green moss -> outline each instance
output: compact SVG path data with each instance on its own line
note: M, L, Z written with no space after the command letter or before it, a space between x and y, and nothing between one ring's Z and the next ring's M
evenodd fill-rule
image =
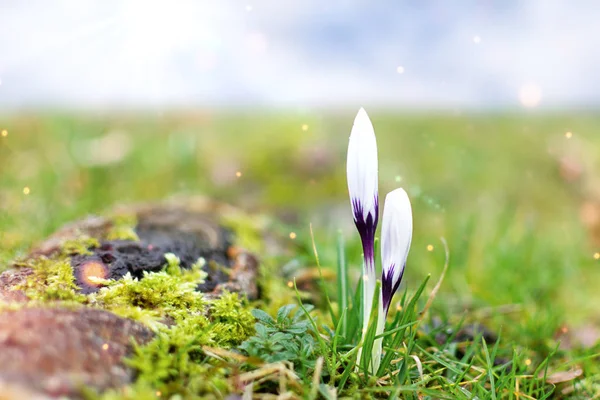
M26 280L23 284L16 286L15 289L24 291L31 300L42 302L59 300L68 302L73 301L79 303L83 303L87 300L85 295L79 293L80 289L76 284L71 265L69 255L79 254L84 255L92 254L91 249L100 245L97 239L84 235L74 238L65 241L61 244L59 254L51 258L45 257L39 257L28 261L23 265L31 268L33 272Z
M106 240L126 240L139 241L139 237L135 231L135 228L137 224L137 219L135 215L125 214L120 214L112 217L112 226L108 231L106 235Z
M167 253L163 255L165 256L164 257L167 262L167 266L166 264L165 270L169 275L181 277L184 275L182 270L180 267L180 260L175 254L171 253Z
M60 249L60 253L64 256L67 256L75 254L85 255L89 255L93 254L90 249L99 247L100 245L99 241L95 238L90 237L86 235L83 235L75 239L70 239L63 242Z
M228 376L231 372L226 368L204 361L205 357L199 347L195 350L192 343L186 343L190 347L173 348L168 340L156 340L153 344L154 353L149 352L150 347L137 351L135 357L128 364L139 372L137 382L132 386L133 390L140 388L145 389L151 387L165 398L178 395L186 399L194 399L205 398L209 396L213 397L217 394L221 397L234 391L233 385ZM170 350L169 357L161 356Z
M75 280L71 266L68 258L49 259L43 256L32 261L27 265L33 269L33 274L28 277L24 283L15 287L15 289L24 291L28 297L33 300L46 301L56 300L82 302L86 302L86 296L79 293L79 287L75 284Z
M200 269L200 263L196 263L191 269L180 269L178 258L171 254L165 255L167 262L164 270L159 272L144 272L143 279L137 279L128 274L118 281L108 280L100 280L105 286L96 293L89 296L90 303L122 316L138 320L149 325L155 326L154 322L172 320L179 329L188 325L190 320L201 316L206 319L205 315L209 315L211 322L211 342L220 346L232 346L240 343L254 332L254 319L250 312L250 308L246 301L242 301L237 294L224 293L220 299L206 300L200 292L196 291L197 285L203 282L206 273ZM190 331L197 330L197 326L191 326Z
M226 377L226 369L207 365L203 366L195 365L192 372L189 376L183 377L175 383L164 384L158 387L154 386L143 379L139 379L136 383L128 386L117 389L112 389L101 394L91 393L87 393L85 397L88 400L154 400L159 399L182 400L191 400L211 398L224 398L224 395L218 396L214 396L215 391L222 394L230 393L234 389Z
M188 269L182 269L180 266L180 260L174 253L167 253L163 255L167 262L165 270L170 276L178 278L182 282L194 283L198 284L203 282L207 274L202 269L206 262L204 258L201 258Z
M111 389L101 394L89 389L84 392L84 398L88 400L156 400L160 396L158 391L149 384L141 382L136 382L135 384L117 389Z
M155 273L145 272L142 279L133 278L128 272L121 280L108 283L108 287L102 288L94 297L106 307L110 307L128 305L149 310L163 311L168 314L172 310L184 308L197 310L202 308L204 303L201 294L194 291L196 284L182 281L163 271Z
M59 253L55 256L50 258L46 257L40 257L26 261L23 266L30 267L34 273L27 277L26 281L22 284L15 287L16 290L23 290L30 299L37 302L56 301L83 303L87 301L86 296L79 293L80 289L76 284L71 265L69 255L79 254L84 255L93 254L90 250L100 245L97 239L84 235L82 235L74 239L65 240L60 246Z
M156 324L157 337L144 346L135 346L133 355L125 362L136 371L137 378L136 382L123 391L105 393L101 398L105 399L122 398L144 398L150 393L160 392L162 396L168 398L173 395L179 395L185 398L203 398L210 395L231 393L234 389L231 377L233 371L218 364L204 353L203 346L236 347L254 333L254 319L250 312L250 306L236 294L224 293L221 299L207 300L200 304L185 306L181 303L174 304L172 300L167 300L165 304L152 303L161 308L175 321L172 325ZM140 283L147 279L153 279L152 275L162 275L164 273L149 273ZM187 273L180 270L183 277ZM122 397L124 392L130 397ZM136 286L130 283L125 286ZM151 303L143 302L147 306Z
M154 273L145 271L142 279L137 279L128 274L118 281L104 280L103 283L108 286L102 288L96 293L89 296L91 303L125 317L136 319L147 323L152 320L156 320L168 317L179 320L182 314L203 312L206 304L201 293L195 290L198 284L203 282L205 274L199 267L183 270L178 266L178 261L172 260L163 271Z
M213 323L211 327L212 332L217 345L224 347L229 347L240 344L240 339L250 337L254 332L255 319L252 315L247 305L240 301L237 293L224 293L220 299L214 301L210 306L210 315Z
M165 384L179 380L180 378L189 379L195 370L195 364L203 363L204 355L201 347L211 341L205 329L209 321L204 317L194 318L194 322L199 323L194 332L190 332L187 326L178 325L162 330L153 341L144 346L136 347L133 356L127 360L127 364L138 372L138 381L152 385L158 389Z
M156 338L146 345L135 347L133 356L125 362L136 371L138 377L136 382L130 389L134 391L141 387L145 392L149 386L167 397L178 394L186 398L201 398L210 394L226 394L234 390L230 377L232 372L207 357L203 350L203 346L236 346L253 333L253 328L248 326L254 324L254 319L249 320L250 312L249 307L241 302L237 295L225 294L223 299L211 301L208 307L211 311L210 317L204 314L195 314L181 310L182 314L178 315L176 324L171 326L162 325L159 329ZM233 320L236 316L241 316L241 322ZM232 307L228 312L225 307Z
M224 293L221 298L212 300L204 299L202 294L193 290L204 277L199 264L190 270L181 269L177 257L168 254L165 270L161 272L147 273L139 281L129 275L116 282L105 282L109 285L93 295L94 303L118 314L137 319L150 325L156 332L156 336L149 344L135 347L134 354L125 362L136 371L138 381L125 390L131 398L144 398L152 389L165 397L178 394L186 398L200 398L209 394L232 392L233 388L229 378L232 372L216 364L204 354L203 346L218 347L236 347L254 333L254 320L250 305L236 294ZM121 392L109 392L104 395L105 399L120 398Z

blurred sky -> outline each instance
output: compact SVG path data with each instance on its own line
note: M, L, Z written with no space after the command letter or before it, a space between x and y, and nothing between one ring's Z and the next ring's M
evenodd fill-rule
M353 106L361 105L412 108L474 109L530 107L563 108L592 107L600 104L600 2L596 0L566 1L540 0L457 1L279 0L209 1L101 0L96 1L76 0L0 0L0 110L34 107L119 107L236 106L298 108Z

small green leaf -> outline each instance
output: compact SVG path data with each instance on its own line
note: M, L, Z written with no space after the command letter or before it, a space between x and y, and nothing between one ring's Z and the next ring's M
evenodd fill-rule
M278 310L277 317L277 322L281 323L283 321L287 318L290 313L297 306L294 304L289 304L284 306L283 306Z
M271 316L265 312L259 309L253 309L251 312L254 317L263 323L272 324L275 322Z

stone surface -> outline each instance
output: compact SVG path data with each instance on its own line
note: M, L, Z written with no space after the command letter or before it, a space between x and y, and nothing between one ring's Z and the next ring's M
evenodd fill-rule
M234 233L218 223L220 213L232 210L225 206L199 198L167 204L136 206L116 209L115 213L134 215L138 221L135 231L140 240L107 240L106 236L112 226L111 219L102 217L90 217L66 225L37 246L30 254L30 258L42 256L51 257L58 252L63 242L85 235L97 238L100 242L100 247L90 249L91 255L71 254L71 262L77 284L85 295L98 290L98 285L89 279L90 276L113 279L118 279L128 273L140 279L145 271L159 271L165 266L165 253L172 253L180 257L182 268L188 268L200 259L204 260L203 270L208 274L204 282L197 290L216 296L224 290L243 293L250 299L257 299L260 291L257 285L258 261L254 255L233 245ZM16 268L0 274L0 301L25 301L24 293L11 291L10 287L21 282L24 269Z
M121 386L131 381L133 372L122 363L123 357L131 352L131 338L142 345L153 337L150 330L133 321L119 317L109 312L89 308L69 309L57 308L24 308L17 310L6 310L0 313L0 387L10 386L13 391L26 390L37 396L41 394L52 396L73 396L79 394L83 385L100 389Z
M15 287L24 282L27 277L33 273L32 268L19 268L5 271L0 275L0 302L11 303L19 303L28 301L28 299L24 292L20 290L14 290Z

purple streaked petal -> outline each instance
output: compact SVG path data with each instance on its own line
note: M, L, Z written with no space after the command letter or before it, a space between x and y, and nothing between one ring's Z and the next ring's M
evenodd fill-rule
M385 269L382 273L382 284L381 288L382 296L382 304L385 315L387 315L391 301L394 295L398 289L400 285L403 276L404 268L399 271L398 279L394 280L395 269L396 267L393 263L389 268Z
M375 234L378 222L378 199L376 195L374 202L374 216L370 212L365 215L363 211L363 205L359 199L352 199L354 221L361 238L366 267L369 271L374 273L374 248Z

